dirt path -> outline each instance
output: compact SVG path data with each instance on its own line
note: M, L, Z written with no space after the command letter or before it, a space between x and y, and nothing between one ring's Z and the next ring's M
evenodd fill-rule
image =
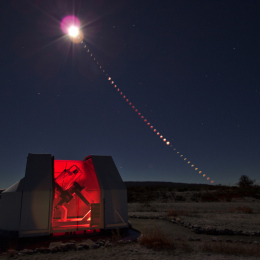
M259 257L232 255L225 255L221 254L204 252L201 248L203 243L207 240L211 243L213 236L202 234L196 234L192 232L187 228L177 225L165 220L155 220L131 218L129 219L133 227L143 233L148 229L156 226L161 229L163 233L176 242L176 250L168 250L156 251L145 247L136 242L130 243L129 244L119 243L105 247L103 246L97 249L91 249L78 251L69 251L65 252L42 254L44 253L38 253L31 255L17 255L12 259L31 260L44 260L48 259L61 260L75 260L96 259L100 260L104 259L119 260L117 259L132 260L171 260L184 260L188 259L199 260L203 259L212 260L243 260L241 259L255 260L259 259ZM219 236L214 238L223 240L223 244L228 239L235 241L243 240L246 245L248 245L247 241L251 239L250 237L234 236ZM5 254L0 256L0 259L9 259L10 255ZM259 241L260 238L255 238L253 239ZM241 243L243 242L235 242L232 244Z
M156 225L160 228L164 234L175 240L180 239L188 241L189 241L193 240L191 239L205 241L218 240L227 241L225 240L239 241L243 241L247 242L252 241L256 241L260 243L260 237L241 236L229 235L220 235L216 236L203 234L197 234L182 226L165 220L147 219L143 219L129 218L130 222L134 228L138 230L142 233L144 233L146 229L150 229Z

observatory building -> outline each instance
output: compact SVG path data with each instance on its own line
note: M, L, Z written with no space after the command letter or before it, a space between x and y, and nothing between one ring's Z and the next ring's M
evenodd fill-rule
M45 236L58 233L91 230L102 230L128 227L127 196L126 188L123 182L111 156L97 156L92 155L87 157L83 160L55 160L51 154L28 154L25 177L1 193L0 206L0 235L14 235L22 237Z

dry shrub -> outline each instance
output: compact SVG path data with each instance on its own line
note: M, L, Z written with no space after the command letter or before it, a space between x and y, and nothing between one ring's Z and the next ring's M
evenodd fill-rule
M191 253L193 251L193 247L190 245L192 244L187 241L180 240L175 242L176 248L180 249L181 250L186 253Z
M232 208L231 207L230 212L235 213L240 213L251 214L253 213L253 209L249 207L244 205L244 206Z
M13 258L17 253L17 251L13 249L9 249L8 251L7 249L7 258Z
M251 244L239 244L233 243L235 244L220 242L204 242L202 246L202 251L206 251L207 252L232 255L252 256L260 256L260 250L259 245Z
M202 193L201 196L201 201L204 202L218 202L219 200L217 192L205 192L207 193Z
M154 225L154 226L148 229L146 229L139 239L139 243L144 246L148 248L151 248L156 250L169 249L175 249L174 242L163 233L158 225Z
M119 229L118 228L115 230L111 230L111 242L115 244L117 244L121 237Z

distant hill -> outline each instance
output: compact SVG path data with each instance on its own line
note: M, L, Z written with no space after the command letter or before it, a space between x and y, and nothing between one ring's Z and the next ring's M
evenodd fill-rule
M199 184L181 183L169 182L151 181L125 181L124 183L127 188L134 187L156 187L160 186L161 187L169 187L173 188L180 187L207 187L212 185L204 184Z

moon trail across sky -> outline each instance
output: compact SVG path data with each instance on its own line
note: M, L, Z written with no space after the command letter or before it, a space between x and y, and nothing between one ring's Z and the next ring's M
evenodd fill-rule
M95 64L96 63L97 67L106 75L108 80L114 88L136 113L145 123L168 147L169 145L171 149L176 152L179 157L181 158L188 164L196 171L200 174L202 174L202 171L200 170L193 164L182 154L165 138L160 133L141 113L126 96L115 83L106 71L106 70L102 68L102 67L88 48L83 39L83 34L80 29L80 23L79 19L75 16L71 15L64 18L61 23L61 27L62 31L68 35L74 43L81 43L90 55L90 56ZM203 174L202 177L206 177L206 174ZM214 179L209 182L214 183ZM209 181L210 177L205 178Z

